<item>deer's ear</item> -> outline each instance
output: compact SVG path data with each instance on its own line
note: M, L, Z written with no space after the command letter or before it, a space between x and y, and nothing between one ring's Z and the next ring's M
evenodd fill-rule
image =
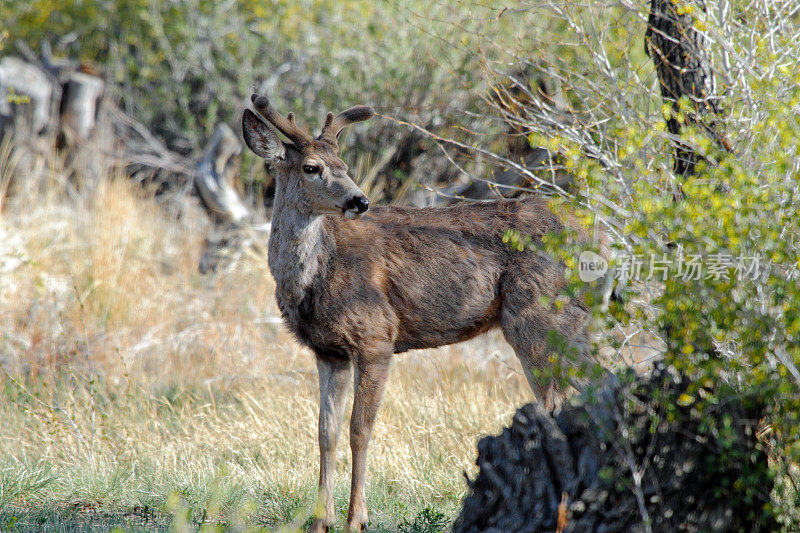
M244 140L249 148L257 155L265 159L271 163L284 159L285 155L285 149L284 145L273 130L261 120L250 109L245 109L242 120L242 128Z

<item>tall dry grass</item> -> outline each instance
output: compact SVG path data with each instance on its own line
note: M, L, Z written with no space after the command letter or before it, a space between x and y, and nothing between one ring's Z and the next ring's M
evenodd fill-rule
M316 429L317 397L315 364L309 351L299 347L279 322L265 257L247 256L228 274L202 276L196 271L207 223L200 209L190 209L180 221L168 216L152 195L115 170L92 190L71 191L67 184L71 173L56 156L48 156L36 166L41 184L36 195L6 197L0 216L0 529L12 521L22 528L69 523L80 529L87 523L139 525L148 528L178 524L223 523L233 527L301 525L309 518L315 494L317 459ZM375 527L393 530L429 507L452 519L466 487L462 472L472 472L476 441L481 435L498 431L530 394L507 346L495 334L463 345L398 356L375 431L369 459L368 496ZM344 434L339 451L337 509L345 511L349 477L349 445ZM8 150L0 181L12 185L25 177L10 163Z

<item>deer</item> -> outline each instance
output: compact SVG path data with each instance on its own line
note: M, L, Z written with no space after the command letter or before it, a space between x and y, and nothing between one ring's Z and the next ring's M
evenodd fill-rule
M266 97L254 94L242 117L243 139L251 151L265 160L276 182L271 232L268 245L268 267L275 281L276 299L284 321L297 340L315 354L319 383L319 511L310 531L326 531L334 525L334 464L349 382L353 381L354 397L349 427L352 458L351 487L346 527L348 531L364 530L368 522L365 489L367 449L395 354L461 342L498 327L518 357L535 397L551 410L564 398L564 389L544 372L555 354L550 334L555 333L584 354L589 348L588 324L591 314L581 298L573 297L553 306L567 284L562 263L540 249L517 251L502 241L504 230L515 228L541 246L543 236L568 228L542 198L509 199L444 207L373 206L348 173L348 167L339 157L338 136L348 125L374 117L372 107L354 106L336 115L328 112L320 134L315 137L296 124L293 112L284 116L274 109Z

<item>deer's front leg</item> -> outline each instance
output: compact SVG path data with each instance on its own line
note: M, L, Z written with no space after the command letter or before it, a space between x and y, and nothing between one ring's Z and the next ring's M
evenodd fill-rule
M346 528L350 531L359 531L367 526L368 516L365 498L365 481L367 450L369 441L390 369L391 355L374 359L360 358L355 359L355 391L353 409L351 417L350 436L352 455L352 473L350 501Z
M319 496L318 511L324 512L324 516L318 516L312 526L311 531L316 533L325 531L334 524L335 518L334 497L333 493L334 487L335 455L336 447L342 424L347 388L352 375L352 366L350 360L340 360L324 358L317 356L317 364L319 376L320 398L319 427L320 467L319 482Z

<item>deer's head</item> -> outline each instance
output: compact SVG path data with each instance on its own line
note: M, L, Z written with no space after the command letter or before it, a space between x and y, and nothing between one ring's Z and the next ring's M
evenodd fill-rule
M357 218L367 211L369 204L368 198L355 184L348 174L348 168L338 156L338 136L347 125L371 118L374 114L372 108L364 106L353 107L335 116L331 112L327 115L321 134L315 138L295 124L293 112L284 117L273 108L266 97L253 95L251 99L255 110L291 142L283 143L274 131L255 113L248 109L244 111L242 124L244 140L253 152L266 160L275 171L285 190L291 191L299 209L313 215L339 213L350 219Z

